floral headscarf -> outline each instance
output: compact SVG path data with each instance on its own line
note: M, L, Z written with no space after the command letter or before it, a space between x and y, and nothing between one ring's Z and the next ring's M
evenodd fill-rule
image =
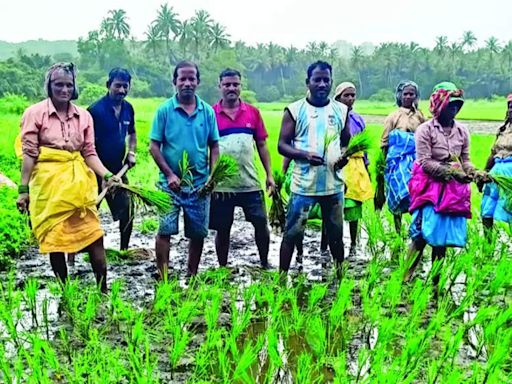
M430 98L430 111L435 118L438 119L441 113L447 106L451 101L459 101L464 102L463 95L464 93L462 89L458 89L453 83L449 82L443 82L434 86L433 92Z

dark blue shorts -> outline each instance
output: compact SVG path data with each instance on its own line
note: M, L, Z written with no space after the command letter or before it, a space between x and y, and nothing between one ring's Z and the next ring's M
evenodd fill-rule
M344 197L343 193L339 193L325 196L308 196L292 193L289 200L286 221L284 236L283 237L285 241L292 243L303 237L310 210L314 205L318 203L321 209L322 219L324 221L329 238L338 239L342 239L343 233L343 209Z
M217 230L229 230L233 222L234 210L236 206L241 207L244 213L246 221L250 222L255 226L267 226L267 218L264 197L262 191L254 191L252 192L226 193L215 193L212 195L210 211L210 229Z
M178 234L179 229L178 224L180 209L183 209L184 215L184 233L187 238L194 239L204 239L208 234L210 196L203 197L199 197L197 191L189 192L180 191L176 192L172 191L166 186L159 184L159 188L170 194L173 204L171 210L165 214L160 215L160 219L158 233L160 235L173 235Z

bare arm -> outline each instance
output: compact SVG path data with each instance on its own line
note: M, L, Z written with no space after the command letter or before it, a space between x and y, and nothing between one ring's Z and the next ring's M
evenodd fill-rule
M210 173L213 169L214 165L216 162L219 156L219 145L217 141L215 141L209 145L210 149Z
M85 158L85 161L88 167L94 171L97 175L104 179L105 174L109 173L109 171L102 163L99 158L95 155L92 155Z
M291 144L295 135L295 122L288 110L285 110L283 117L278 144L278 150L280 154L288 158L296 160L306 160L312 165L321 165L324 163L324 159L317 153L311 153L301 150L295 149Z
M156 164L166 177L169 188L173 190L178 190L180 187L180 180L177 176L172 170L167 163L160 149L161 143L155 140L151 140L149 149L152 156Z
M127 154L125 162L130 166L130 168L134 166L136 163L136 158L135 154L137 141L136 134L137 133L132 133L128 135L128 154Z
M21 185L28 185L30 180L31 175L36 162L36 159L32 157L27 155L23 155L22 166Z
M275 182L273 178L271 164L270 156L266 142L266 140L261 140L256 143L260 159L265 169L266 175L266 187L269 192L273 193L275 186Z
M282 173L285 174L286 174L290 165L291 161L291 159L286 157L283 157L282 168Z

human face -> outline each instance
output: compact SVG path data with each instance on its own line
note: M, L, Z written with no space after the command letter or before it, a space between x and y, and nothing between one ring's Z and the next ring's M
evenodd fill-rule
M55 71L51 74L50 81L50 93L53 104L59 104L68 103L71 99L73 95L74 89L74 82L72 74L60 69Z
M178 98L183 99L190 99L195 96L195 91L199 83L197 76L197 72L195 67L184 67L178 69L177 73L177 77L174 81L174 84L177 90Z
M127 81L120 79L116 78L115 77L108 88L108 93L110 98L116 102L121 102L127 95L129 91L130 87L130 83Z
M328 98L331 90L332 84L332 77L330 71L327 69L321 69L318 67L313 70L310 78L306 80L306 83L311 95L311 99L315 101L321 102L325 102Z
M410 108L412 107L417 96L416 95L416 91L414 87L412 86L406 86L403 90L401 99L402 103L402 106L406 108Z
M443 122L449 122L453 121L455 117L458 113L462 106L462 102L460 101L453 101L448 104L446 108L442 110L439 119Z
M356 99L356 89L351 87L350 87L346 89L337 97L337 100L344 104L351 110Z
M241 80L239 76L226 76L222 78L219 84L219 87L221 91L223 101L230 103L236 102L239 99L241 91Z

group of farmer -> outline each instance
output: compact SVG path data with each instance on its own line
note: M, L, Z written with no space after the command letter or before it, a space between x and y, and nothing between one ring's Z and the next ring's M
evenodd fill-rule
M99 194L106 189L106 198L114 220L119 221L122 250L128 249L133 223L133 200L126 191L115 186L128 182L125 172L136 164L136 137L134 108L125 99L131 87L131 74L124 68L111 69L106 83L107 93L85 110L72 103L78 96L75 65L58 62L47 71L45 82L46 99L28 108L21 121L21 139L22 173L17 204L19 209L29 212L32 229L38 241L41 253L48 253L54 273L63 283L67 278L66 254L71 264L76 252L87 251L98 283L103 291L107 290L107 271L103 238L97 207ZM276 189L266 140L268 135L259 110L241 99L242 75L236 69L226 69L219 74L220 100L212 107L195 94L201 78L198 66L191 61L181 61L174 69L172 80L176 93L155 112L150 135L150 152L159 169L158 188L170 195L173 208L161 215L155 249L160 276L165 277L168 269L171 236L178 234L178 219L183 209L185 236L189 239L187 272L190 276L197 273L205 239L209 229L216 230L215 244L219 265L227 266L234 207L242 207L246 220L254 226L256 244L262 268L270 268L268 257L270 237L264 194L256 164L256 151L265 171L265 189L272 195ZM376 192L375 207L381 209L385 199L395 218L396 231L401 232L401 215L412 213L410 236L412 240L409 255L410 268L405 278L410 278L426 244L433 246L433 259L442 258L448 246L463 247L467 241L466 220L470 215L470 182L474 181L484 188L482 215L486 228L492 227L494 219L512 223L512 214L504 207L504 199L488 174L512 176L512 96L508 96L508 114L504 125L500 128L485 171L477 171L469 160L469 131L454 119L464 103L463 92L452 83L444 82L435 86L430 99L431 119L427 121L418 107L419 89L413 81L399 83L396 92L397 110L386 118L381 143L385 164L383 190ZM353 110L357 94L355 84L343 81L335 90L334 98L330 97L333 82L331 65L319 60L307 68L305 97L287 106L284 111L278 146L279 153L284 156L283 170L291 172L290 193L280 252L280 271L288 271L295 248L301 253L304 230L312 209L319 206L323 225L323 249L328 245L338 272L344 259L343 220L350 221L351 253L355 252L363 202L374 197L368 169L368 153L345 154L351 138L366 129L364 119ZM238 177L216 186L211 195L198 193L208 180L219 154L227 154L236 159L239 167ZM184 170L184 152L191 166Z

